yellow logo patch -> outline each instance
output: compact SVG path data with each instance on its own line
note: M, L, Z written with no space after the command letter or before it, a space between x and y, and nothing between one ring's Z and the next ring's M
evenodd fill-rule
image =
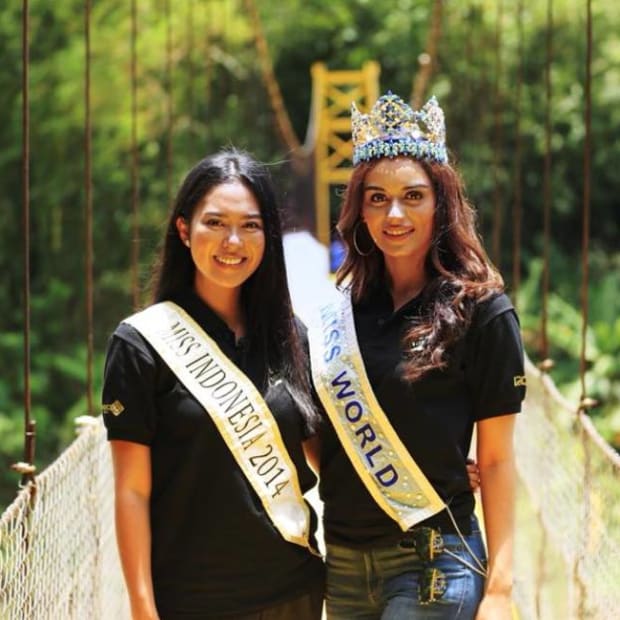
M513 378L514 386L517 387L522 387L520 386L526 387L527 383L527 378L524 374L523 376L514 376Z
M110 413L116 416L120 415L124 411L125 407L123 405L119 400L115 400L112 404L103 404L102 409L104 413Z

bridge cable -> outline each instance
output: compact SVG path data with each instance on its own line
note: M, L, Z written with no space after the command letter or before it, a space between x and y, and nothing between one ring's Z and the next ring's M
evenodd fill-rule
M88 415L94 415L93 390L93 334L94 330L93 323L93 212L92 189L92 129L91 104L91 0L85 0L84 23L85 56L84 79L84 110L85 114L84 127L84 160L85 164L84 173L85 207L85 246L86 320L87 370L86 388L87 392L87 411Z
M586 28L586 72L584 90L585 101L584 114L585 133L583 151L583 176L584 180L582 218L582 272L581 295L582 319L580 363L581 403L581 410L590 408L594 404L587 398L586 383L587 359L587 343L586 339L589 314L588 292L589 288L589 248L591 201L591 146L592 142L591 119L591 108L592 98L591 93L592 71L592 15L591 0L586 0L587 11Z
M482 9L478 0L471 0L467 6L467 15L464 25L465 38L464 47L465 61L466 65L472 73L472 80L464 80L463 88L465 99L470 110L478 104L479 93L487 90L487 73L481 65L480 47L487 44L487 30L481 26L483 21L479 19ZM482 123L466 123L465 139L474 144L482 143L484 139L482 135L483 131ZM476 148L469 154L469 158L476 169L480 168L481 150ZM484 209L477 209L478 229L483 230L485 223L486 216Z
M194 41L194 0L188 0L186 28L187 48L186 53L189 78L187 97L188 119L187 126L189 141L189 153L193 162L195 147L194 122L195 94L195 75L194 50L195 46Z
M211 48L215 32L214 29L214 0L208 0L205 6L205 12L207 24L205 30L206 34L205 39L206 46L205 55L205 65L204 69L205 73L205 137L207 141L210 134L209 127L211 107L211 98L213 66L212 52Z
M131 29L130 42L131 54L130 69L131 91L131 190L132 224L131 269L132 293L133 307L136 311L140 305L139 265L140 257L140 212L139 189L139 169L140 163L139 156L137 126L138 116L138 108L137 104L138 92L137 67L137 39L138 35L137 12L137 0L131 0Z
M551 72L553 60L553 0L547 0L546 26L545 37L545 116L544 125L545 141L543 187L543 252L541 304L540 351L541 360L537 367L545 374L555 365L549 355L548 317L549 278L550 270L549 266L550 258L552 190L551 178L552 166L551 144L552 130L552 85ZM543 584L547 578L545 567L545 563L548 551L549 537L544 523L542 510L537 510L536 517L540 535L540 545L538 551L536 564L537 568L537 583ZM536 618L542 617L543 602L542 589L538 588L535 593L535 603Z
M523 57L524 53L523 46L524 35L523 30L523 0L518 0L517 9L518 49L517 51L518 59L516 95L515 146L514 193L512 227L513 238L512 257L512 297L513 303L518 309L518 297L521 281L522 196L522 170L523 150L521 130L523 76Z
M593 404L586 401L586 372L587 368L586 351L587 346L586 337L588 325L588 295L590 272L589 258L590 240L590 208L592 165L592 31L592 0L586 0L587 11L586 26L586 63L584 119L585 133L583 147L583 196L581 253L582 269L581 292L581 351L579 359L579 377L581 384L581 407L586 409Z
M166 168L167 190L167 203L169 207L172 204L173 196L173 124L174 120L172 84L172 29L171 6L170 0L165 0L164 6L164 10L166 26L165 67L165 89L167 138L166 139Z
M22 5L22 163L22 240L23 262L23 370L24 441L23 461L12 465L12 469L21 475L20 485L25 486L34 481L35 465L34 467L35 449L36 424L31 415L31 384L30 379L31 357L31 294L30 271L30 95L29 80L30 48L29 33L30 25L28 0L23 0Z
M583 522L588 525L591 521L592 469L591 447L588 438L589 430L587 413L597 402L587 396L586 385L587 359L587 335L589 302L589 247L591 204L591 150L592 142L591 129L592 41L592 15L591 0L586 0L586 68L584 88L584 119L585 131L583 149L583 176L584 180L582 218L582 270L581 297L582 324L581 335L580 366L579 366L581 389L581 395L578 413L580 423L580 437L584 452L583 491ZM590 535L588 526L581 528L580 552L575 558L573 570L573 577L577 585L578 617L586 617L587 585L580 574L580 568L588 553Z
M550 282L551 215L552 211L552 147L551 143L552 133L552 77L553 51L553 32L554 28L553 7L553 0L547 0L546 36L545 85L545 144L543 194L543 254L541 299L542 303L541 312L540 340L541 346L540 351L541 361L538 367L544 372L548 372L555 365L550 356L548 330L548 305Z
M492 242L492 258L497 268L501 269L501 242L502 220L502 202L500 172L501 165L502 133L502 99L500 83L500 79L502 72L502 32L503 10L503 0L498 0L496 16L495 41L495 62L494 109L494 146L493 153L494 195L494 208Z

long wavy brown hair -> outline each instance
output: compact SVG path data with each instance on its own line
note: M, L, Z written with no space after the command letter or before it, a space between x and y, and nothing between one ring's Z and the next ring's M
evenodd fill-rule
M412 322L404 337L403 345L406 355L405 378L414 381L431 371L445 368L448 363L451 348L465 333L471 322L476 303L504 290L502 277L490 261L483 247L476 228L475 212L465 195L464 184L458 171L451 165L416 160L424 169L432 183L436 200L431 246L426 258L425 267L429 280L421 295L421 312ZM364 300L378 279L386 277L383 255L375 245L361 217L365 176L380 160L362 163L355 168L346 189L337 228L347 248L346 257L337 274L337 286L350 290L353 302Z

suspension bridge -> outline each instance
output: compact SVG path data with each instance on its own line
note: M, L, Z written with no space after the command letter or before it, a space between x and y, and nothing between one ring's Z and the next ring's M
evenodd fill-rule
M583 159L581 325L579 360L580 397L571 400L560 394L553 381L548 325L552 270L550 256L553 204L552 119L553 1L547 0L542 132L544 136L542 237L540 291L541 304L540 345L527 361L528 395L516 429L518 489L514 600L519 619L608 619L620 614L620 456L600 437L588 413L596 403L587 391L588 270L591 209L592 3L585 1L584 44ZM115 544L112 469L105 434L94 400L95 338L95 289L93 242L93 175L91 65L92 6L89 0L84 1L84 128L83 153L86 358L86 405L77 420L77 436L51 464L39 472L35 450L36 427L31 405L31 220L30 29L28 0L22 0L22 190L24 414L24 454L14 468L21 477L20 491L0 517L0 619L128 618L128 605ZM293 302L302 319L313 301L330 293L328 249L333 223L334 187L346 182L351 166L347 115L351 100L366 108L378 96L381 65L371 60L352 70L333 70L320 61L311 66L312 93L310 118L305 142L297 138L274 67L258 7L253 0L246 0L236 5L249 29L276 135L289 156L291 172L313 199L305 214L315 238L288 236L285 242ZM499 183L502 147L502 94L497 83L490 111L496 124L492 174L497 182L493 193L489 245L495 263L502 261L502 225L509 214L512 234L510 291L517 304L521 285L522 207L524 145L520 138L520 109L524 76L519 69L515 86L514 197L510 214L504 213ZM141 229L139 119L139 5L133 0L129 4L130 164L129 168L131 245L128 286L133 307L141 306ZM162 89L166 140L164 147L166 196L169 205L173 196L175 111L171 92L174 57L172 5L165 0L160 16L165 26ZM433 2L425 48L411 86L411 102L419 104L433 79L442 34L443 2ZM523 54L523 2L517 2L517 54ZM495 79L502 68L501 28L497 26L495 43ZM496 18L501 24L503 3L498 1ZM317 260L295 260L314 251ZM186 34L190 59L194 40ZM190 110L197 93L189 91ZM188 12L195 4L188 0Z

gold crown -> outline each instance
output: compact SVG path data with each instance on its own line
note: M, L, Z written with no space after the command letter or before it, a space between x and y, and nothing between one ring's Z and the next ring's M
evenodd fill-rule
M408 156L418 159L447 163L448 159L445 143L445 122L443 112L434 96L417 112L396 95L389 91L378 99L369 114L361 114L353 102L351 109L353 152L353 164L356 165L363 161L386 157Z

